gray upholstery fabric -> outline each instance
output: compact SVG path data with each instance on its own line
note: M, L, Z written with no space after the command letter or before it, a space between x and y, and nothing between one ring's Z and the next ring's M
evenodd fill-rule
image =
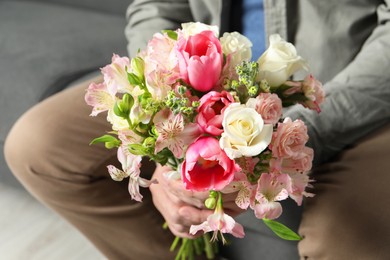
M94 71L110 62L112 53L126 55L126 42L123 31L126 23L125 18L126 7L131 1L119 0L115 1L95 0L88 1L82 0L66 1L58 0L42 1L0 1L0 141L1 150L0 163L0 181L5 181L13 184L17 183L13 178L4 161L3 148L4 141L9 130L15 121L29 108L41 100L63 89L73 81L89 72Z
M47 4L51 4L63 6L68 6L80 9L80 10L84 9L88 11L97 11L105 13L109 13L123 15L126 9L131 1L127 0L14 0L12 1L29 2L35 2Z

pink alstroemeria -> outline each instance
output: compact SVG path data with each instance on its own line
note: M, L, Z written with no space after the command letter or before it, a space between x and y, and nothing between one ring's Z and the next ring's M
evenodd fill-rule
M298 206L302 205L303 196L308 197L313 197L314 195L315 194L306 191L307 186L308 187L310 188L314 187L309 183L312 182L307 173L290 173L289 175L291 179L291 191L289 192L289 196L296 202Z
M303 81L287 81L283 84L290 87L282 94L289 96L298 93L303 93L307 100L298 102L303 105L303 106L316 111L319 113L321 112L320 105L324 102L325 98L325 92L323 89L322 83L316 79L315 79L313 75L309 74Z
M103 83L91 83L86 91L85 98L85 102L89 105L93 107L92 111L91 116L95 116L102 112L112 109L115 103L115 95L110 94L107 89L107 86Z
M157 100L162 100L166 97L168 92L172 89L172 85L179 79L179 72L178 63L174 51L174 45L176 42L165 34L156 33L148 43L144 58L145 62L145 74L147 87L153 98Z
M116 181L122 181L124 178L129 177L129 182L128 189L132 199L141 202L143 197L139 190L139 186L144 187L149 187L152 183L156 183L156 180L147 180L140 177L140 171L142 156L134 155L126 151L125 147L122 146L118 148L117 155L118 159L122 166L123 171L119 169L112 165L107 166L109 173L112 179Z
M182 180L186 189L194 191L208 191L213 190L220 191L233 180L235 173L239 171L240 167L236 164L234 160L230 159L227 155L221 148L217 139L209 136L207 137L201 137L189 146L186 152L185 160L182 164L181 172Z
M247 176L242 172L244 171L241 171L237 173L236 172L234 180L229 184L222 190L222 193L232 193L237 192L237 195L235 201L236 205L240 208L245 210L254 202L254 198L256 189L256 185L252 185L248 180Z
M308 100L303 102L302 104L306 107L313 110L317 111L319 113L321 112L320 105L324 102L325 98L325 93L322 86L322 83L316 79L310 74L304 79L302 88L305 95L308 99Z
M154 117L154 122L156 129L158 133L158 137L155 144L155 153L159 152L166 147L173 153L175 157L179 158L183 157L183 151L187 145L192 143L195 139L199 137L201 131L198 125L193 123L185 124L182 114L174 115L170 109L160 110Z
M225 245L226 241L223 235L224 233L228 233L238 238L243 238L245 235L244 230L242 225L238 223L230 216L224 213L222 205L218 204L213 214L208 216L207 220L199 225L192 225L190 228L190 234L195 234L202 229L205 233L213 231L213 235L211 241L218 240L218 233L221 233L222 241Z
M112 59L112 63L102 68L101 71L104 77L104 82L107 86L108 92L113 95L116 95L116 93L130 93L133 88L130 84L128 78L127 71L130 67L130 61L128 57L121 57L116 54L113 54Z
M254 211L257 218L261 219L265 218L270 219L276 219L281 215L282 211L282 206L278 201L284 200L288 197L288 193L287 189L291 186L289 176L286 174L276 174L262 173L260 178L258 182L258 186L255 197L256 200L254 205L251 205Z

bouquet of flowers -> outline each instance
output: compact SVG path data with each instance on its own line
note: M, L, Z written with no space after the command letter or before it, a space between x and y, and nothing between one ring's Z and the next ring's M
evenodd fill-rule
M320 104L325 99L321 83L308 73L304 79L297 81L289 80L294 73L300 70L309 71L307 63L297 54L294 46L277 35L271 35L269 47L256 62L251 62L251 41L237 32L225 33L219 38L218 27L197 23L185 23L179 30L156 33L144 49L131 59L113 54L112 63L101 69L104 79L103 83L90 85L85 96L86 102L93 107L92 116L108 111L107 119L112 125L113 130L91 142L96 143L103 142L107 148L116 148L122 169L109 165L108 172L116 182L129 178L129 191L133 200L143 201L138 188L157 184L155 180L148 180L141 177L140 169L141 159L145 156L162 165L171 165L170 178L181 180L185 188L192 191L209 192L210 196L205 202L206 207L215 211L204 223L192 226L189 231L192 235L203 230L203 239L183 240L177 257L191 258L194 254L205 250L209 258L213 256L211 242L223 237L224 232L237 237L244 237L244 228L223 210L223 194L234 193L237 206L245 210L252 209L256 217L263 220L276 234L285 239L298 240L299 236L285 226L275 221L282 213L281 201L289 197L301 205L303 197L314 195L304 190L311 182L308 174L312 166L313 150L305 145L308 139L307 129L302 121L282 117L283 107L299 104L320 112ZM208 232L212 232L211 240Z

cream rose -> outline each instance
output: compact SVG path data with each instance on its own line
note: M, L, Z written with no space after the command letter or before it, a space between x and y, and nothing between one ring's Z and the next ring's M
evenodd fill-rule
M219 35L219 30L218 26L212 26L198 22L190 22L186 23L182 23L181 25L182 27L182 31L186 39L188 37L199 33L203 31L213 31L216 37L220 36Z
M221 147L231 159L238 158L244 156L249 157L258 155L267 148L272 138L273 128L271 124L265 124L260 114L257 113L255 109L246 106L238 103L233 103L227 107L224 113L224 116L222 124L224 131L219 142Z
M253 46L251 42L248 38L241 34L237 32L227 33L228 32L224 33L220 40L221 42L222 50L225 55L230 55L230 62L232 67L234 67L238 64L245 60L249 61L251 59L252 55L251 47Z
M270 45L269 47L258 60L259 68L259 72L257 78L259 81L263 79L267 80L267 81L271 87L275 87L279 86L289 79L294 73L302 69L308 70L307 63L301 56L297 55L296 49L294 45L282 39L279 34L275 34L270 36Z

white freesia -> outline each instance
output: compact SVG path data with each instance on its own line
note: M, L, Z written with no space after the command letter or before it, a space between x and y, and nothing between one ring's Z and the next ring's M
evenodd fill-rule
M255 109L246 106L238 103L233 103L227 107L224 113L224 117L222 123L224 131L219 142L221 147L232 160L243 156L249 157L258 155L267 148L272 138L273 128L271 124L265 124L260 114L257 113Z
M182 31L186 39L187 38L190 36L200 33L200 32L210 30L208 31L213 31L216 37L220 36L219 35L219 27L217 26L211 26L203 23L197 22L190 22L186 23L182 23L181 25L182 27Z
M238 64L245 60L249 61L251 59L252 55L251 47L253 46L251 41L248 38L241 34L237 32L227 33L228 32L224 33L220 40L222 48L222 50L225 55L229 55L229 53L231 58L230 62L232 67L234 67Z
M279 86L289 79L294 73L302 69L309 70L306 62L301 56L297 55L296 49L294 45L282 39L279 34L275 34L270 36L270 45L268 49L264 52L258 60L259 66L259 72L257 78L259 81L263 79L267 80L267 81L271 87Z

